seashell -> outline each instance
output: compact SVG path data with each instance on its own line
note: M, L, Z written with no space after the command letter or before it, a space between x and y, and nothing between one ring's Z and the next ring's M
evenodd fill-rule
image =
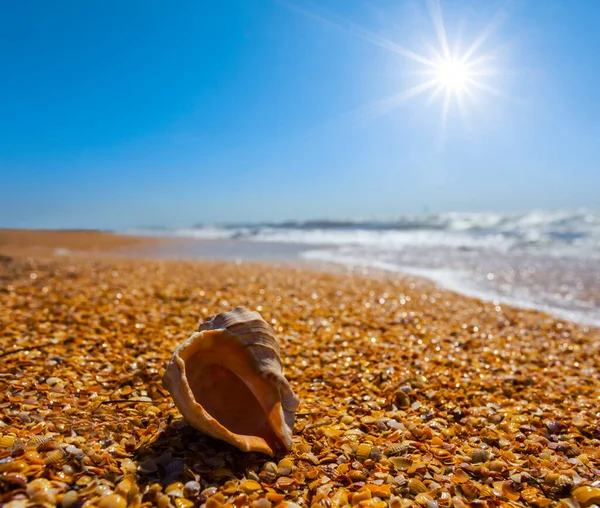
M354 421L354 417L346 414L341 419L341 423L345 425L349 425L353 423Z
M427 487L418 479L414 478L409 481L408 486L410 493L414 495L427 492Z
M4 482L17 488L24 488L27 484L27 478L25 475L17 473L4 473L0 478Z
M565 427L562 423L555 420L550 420L545 422L545 425L549 433L550 434L555 435L561 433L559 432L565 428Z
M405 449L406 448L402 445L397 443L393 443L393 444L388 445L386 449L385 450L385 455L389 457L392 456L398 455L404 453Z
M118 494L108 494L101 498L98 504L98 508L126 508L127 504L126 500Z
M263 320L259 313L238 306L233 310L208 318L193 335L176 349L168 365L163 378L163 383L172 396L177 407L187 422L205 434L228 442L243 451L261 452L271 456L291 449L294 420L299 401L283 374L279 346L271 326Z
M420 505L421 506L428 506L430 503L434 502L433 498L429 495L425 493L420 493L416 495L415 499L416 503Z
M353 482L359 482L367 480L367 475L362 471L356 470L352 470L348 472L348 478Z
M364 501L366 505L371 499L372 497L371 491L369 489L365 488L363 489L362 489L358 492L354 493L351 500L353 506L362 504Z
M589 486L583 486L579 487L572 492L572 497L583 507L587 507L596 504L600 504L600 488L597 488Z
M294 464L293 461L288 458L283 458L279 463L277 467L277 473L281 476L289 476L291 472L292 472L294 468Z
M450 476L450 480L454 483L457 484L461 484L466 482L470 479L468 474L463 470L459 468L458 468L454 470L454 475Z
M389 485L366 484L365 487L370 490L372 495L376 497L383 498L390 498L391 494L391 489Z
M470 500L476 498L479 493L479 488L477 484L471 481L468 481L460 485L461 490L464 496L465 497Z
M124 477L116 486L115 493L118 494L127 499L129 495L129 492L133 489L135 485L135 481L132 475Z
M451 453L447 450L439 448L434 448L432 449L433 457L434 455L437 459L446 464L450 464L454 462L454 457L452 453Z
M284 491L287 491L292 489L295 483L295 480L289 477L287 477L283 476L283 477L278 478L275 484L276 487Z
M255 492L261 491L262 489L261 485L257 482L253 480L246 480L239 484L239 490L247 494L251 494Z
M407 470L411 467L413 462L412 459L404 457L393 457L389 459L391 460L390 461L397 470L403 471Z
M536 489L531 487L526 487L528 488L523 489L520 494L520 498L528 504L533 505L538 505L537 501L540 491Z
M372 445L368 443L363 443L358 446L358 447L356 451L356 456L357 460L363 462L369 458L371 454L372 449Z
M347 474L349 469L349 465L347 462L343 462L336 467L334 476L336 477Z
M277 474L269 471L263 470L258 474L261 483L269 485L273 484L277 478Z
M564 475L559 475L555 483L557 487L562 488L571 488L574 484L574 482L572 478L568 476Z
M439 437L437 436L435 436L431 439L430 444L435 447L439 447L444 445L444 441Z
M24 455L23 453L23 458L30 464L44 464L44 461L36 450L30 450L32 449L25 451Z
M27 444L27 448L39 449L41 447L52 440L52 437L48 436L38 435L36 435L31 438Z
M182 492L184 487L183 483L179 482L174 482L165 487L164 491L167 495L174 491L181 491L182 494ZM182 497L177 495L173 497Z
M183 474L185 466L183 460L179 459L175 459L166 464L165 469L165 476L164 480L166 484L174 481L180 478Z
M478 463L482 463L487 462L490 458L491 455L489 451L485 449L478 448L473 450L472 455L472 462L476 464Z
M302 442L295 445L294 448L297 454L302 454L310 452L312 449L312 447L306 443Z
M285 494L282 494L274 492L268 492L266 496L266 499L275 503L279 503L285 499Z
M0 463L0 473L14 473L25 474L30 468L28 464L23 460L19 460L15 461L11 461L3 463Z
M56 503L56 491L52 487L51 482L43 478L38 478L31 481L26 488L26 492L31 502L37 504L48 504L52 505Z
M63 508L69 508L77 503L78 499L78 495L77 491L73 490L68 490L65 494L60 501L60 506Z
M136 464L130 459L127 458L121 461L120 469L125 475L130 474L132 474L136 472L137 468Z
M395 394L396 402L397 406L401 408L405 408L409 406L411 402L409 397L404 391L400 390Z
M192 480L193 481L188 481L184 486L183 492L184 492L185 497L191 498L196 496L199 494L201 487L199 483L199 482Z
M8 449L12 448L18 443L18 439L16 437L8 435L7 435L0 437L0 449Z
M194 502L184 498L179 497L175 499L174 503L176 507L177 508L191 508L195 506Z
M474 468L473 469L473 475L484 480L488 478L490 475L490 471L487 467L483 466L478 466Z
M55 464L66 460L67 454L62 448L58 448L48 453L45 458L44 461L46 465Z
M503 462L498 460L495 460L490 463L489 468L491 471L496 472L502 472L506 466Z
M152 459L146 459L138 465L137 471L141 474L150 474L155 473L158 469L156 462Z
M171 501L168 495L164 494L159 494L156 501L156 504L158 508L172 508ZM214 504L209 505L207 502L206 506L211 506L209 507L214 508ZM222 506L222 502L221 504L218 504L218 506Z

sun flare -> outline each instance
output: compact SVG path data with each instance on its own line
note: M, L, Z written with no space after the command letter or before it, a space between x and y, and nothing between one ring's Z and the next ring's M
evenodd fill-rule
M465 92L469 82L470 77L468 65L457 59L453 58L439 60L433 72L440 86L443 86L445 89L454 93L461 93Z
M418 66L418 70L406 74L420 77L416 83L392 95L361 108L358 113L363 117L379 116L390 112L404 104L407 100L422 96L427 97L424 104L428 106L441 98L441 126L442 142L444 137L450 109L456 107L463 118L467 117L468 101L475 102L484 94L505 96L494 84L501 73L495 66L497 55L492 51L482 52L491 34L501 25L505 16L503 10L498 11L488 25L474 37L469 45L461 46L461 37L448 38L447 32L439 0L426 0L437 40L434 46L427 42L420 52L406 48L394 40L387 38L334 14L322 14L310 11L293 3L289 0L277 0L291 9L402 57Z

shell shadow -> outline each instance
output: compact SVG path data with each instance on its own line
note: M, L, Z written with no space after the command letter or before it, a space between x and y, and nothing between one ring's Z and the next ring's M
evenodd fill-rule
M181 419L177 419L159 429L149 441L143 443L135 450L134 458L139 465L138 470L139 478L138 483L140 487L157 483L161 485L163 490L172 483L179 482L197 481L201 486L200 492L194 502L203 503L211 495L212 487L216 490L228 481L245 477L252 471L258 473L265 462L273 459L263 454L242 452L228 443L214 439L199 432ZM147 501L157 501L152 498ZM203 496L202 491L207 492Z

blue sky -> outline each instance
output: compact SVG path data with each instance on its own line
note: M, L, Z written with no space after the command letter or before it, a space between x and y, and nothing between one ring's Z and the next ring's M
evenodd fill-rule
M429 57L440 46L432 19L436 4L420 0L281 1L247 0L216 2L133 0L125 2L33 1L4 3L0 10L0 227L86 227L115 228L219 222L322 218L381 218L424 211L490 211L598 207L600 191L600 31L600 2L593 0L524 0L518 1L442 0L440 4L449 45L460 55L490 26L489 34L471 59L487 56L480 79L487 90L468 86L473 97L464 96L464 116L452 98L443 129L444 90L432 101L429 90L387 109L385 100L423 82L423 65L413 60L407 50Z

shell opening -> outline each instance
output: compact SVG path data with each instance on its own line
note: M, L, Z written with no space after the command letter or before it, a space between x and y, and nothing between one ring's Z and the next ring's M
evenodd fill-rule
M282 413L278 391L260 376L253 373L248 369L247 351L235 348L223 341L220 348L211 347L199 349L185 361L186 366L194 366L194 368L186 368L186 378L195 401L213 418L230 432L243 436L263 439L274 452L282 449L282 440L273 429L282 425L281 417Z
M278 442L277 438L270 426L260 402L244 382L232 371L220 365L214 364L204 364L202 369L195 370L192 375L188 375L188 380L195 399L206 411L222 425L235 434L259 436L269 443Z

